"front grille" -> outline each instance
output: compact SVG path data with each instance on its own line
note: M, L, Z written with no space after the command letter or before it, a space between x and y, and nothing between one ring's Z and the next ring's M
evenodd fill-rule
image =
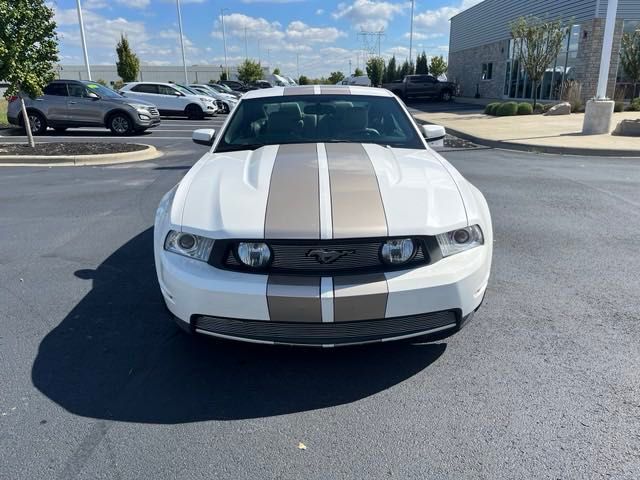
M153 116L158 116L159 114L159 112L157 108L153 107L149 107L148 109L149 113Z
M268 270L255 273L264 273L286 275L323 275L330 276L334 275L376 273L400 269L414 268L429 262L428 248L424 239L415 239L416 245L416 251L414 257L408 262L398 267L390 266L384 263L379 255L382 244L388 239L365 239L346 241L333 240L319 241L289 240L278 240L268 241L272 254L272 261ZM246 267L236 258L235 247L238 242L216 242L217 244L212 255L214 265L227 269L245 271ZM318 258L318 253L335 252L336 259L327 258L323 264Z
M308 345L321 345L331 344L335 345L379 341L386 339L417 334L446 327L456 326L457 316L454 311L443 311L424 314L364 321L328 323L298 323L246 320L204 316L195 317L193 321L193 327L200 331L250 340L268 342Z

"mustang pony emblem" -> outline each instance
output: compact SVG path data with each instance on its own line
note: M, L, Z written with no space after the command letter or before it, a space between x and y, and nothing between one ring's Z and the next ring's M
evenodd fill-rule
M306 255L308 257L314 257L319 263L324 264L329 264L334 262L340 258L347 255L354 254L356 250L338 250L318 249L314 249L307 252Z

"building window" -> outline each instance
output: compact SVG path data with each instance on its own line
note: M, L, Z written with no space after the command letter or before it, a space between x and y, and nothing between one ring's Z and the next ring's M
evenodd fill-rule
M581 30L579 25L572 25L568 34L563 42L562 48L558 56L553 63L548 66L542 80L536 87L538 100L556 100L561 97L564 80L575 79L575 68ZM504 97L528 99L533 98L533 85L531 80L518 64L517 57L518 40L511 39L509 47L509 58L506 65Z
M484 80L491 80L492 78L493 68L493 64L494 63L491 62L487 63L483 63L482 66L482 72L481 79Z

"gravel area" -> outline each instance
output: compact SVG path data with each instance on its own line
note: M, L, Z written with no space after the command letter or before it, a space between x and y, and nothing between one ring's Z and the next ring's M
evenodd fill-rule
M0 155L23 155L27 156L38 155L54 156L59 155L94 155L99 154L122 153L144 150L146 145L123 143L90 143L53 142L49 143L37 143L34 149L25 144L0 144Z

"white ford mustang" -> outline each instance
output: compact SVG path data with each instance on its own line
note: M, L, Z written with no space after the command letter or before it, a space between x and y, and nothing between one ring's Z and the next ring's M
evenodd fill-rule
M155 219L154 245L157 274L164 299L178 324L188 331L250 342L302 345L333 346L395 340L461 327L482 303L490 272L492 253L492 228L489 210L483 195L427 144L435 131L442 139L443 128L418 127L400 100L386 90L362 87L308 86L264 89L246 93L220 132L197 130L193 141L213 146L162 200Z

